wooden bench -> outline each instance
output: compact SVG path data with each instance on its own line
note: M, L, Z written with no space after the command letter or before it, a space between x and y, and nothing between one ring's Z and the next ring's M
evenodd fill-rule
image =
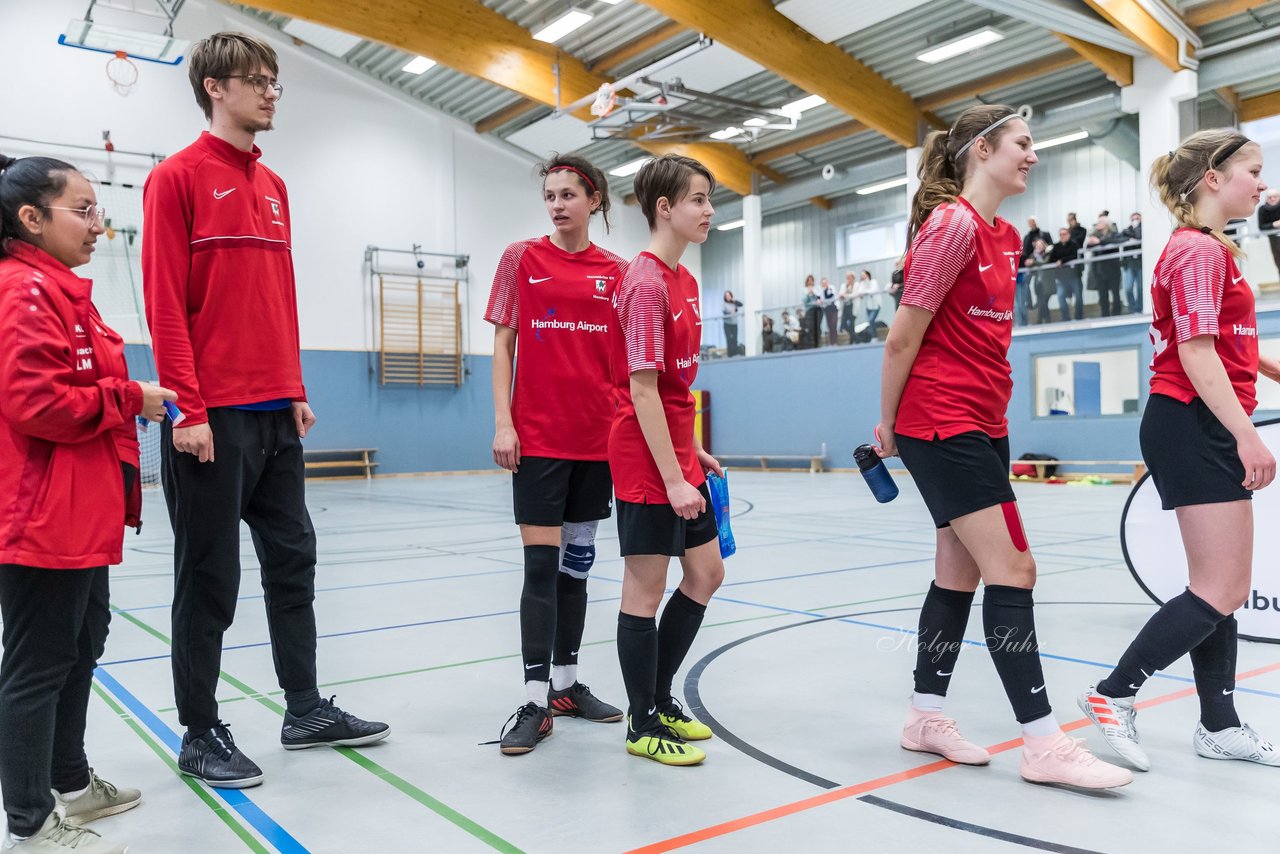
M1018 482L1042 482L1076 480L1091 476L1101 477L1119 483L1132 483L1140 479L1146 472L1145 462L1138 460L1051 460L1046 461L1026 460L1011 460L1010 480ZM1061 470L1063 466L1097 467L1101 466L1124 467L1124 471L1107 471L1065 472ZM1012 465L1034 465L1038 474L1034 477L1012 475ZM1046 476L1045 471L1046 466L1059 466L1056 476L1051 478Z
M372 461L372 455L377 452L377 448L358 448L354 449L304 449L304 468L308 476L323 477L327 479L370 479L374 470L379 464ZM359 470L360 474L340 474L336 472Z
M773 470L796 469L801 469L807 466L811 473L818 473L826 470L827 452L826 443L822 443L820 453L813 455L749 454L712 454L723 464L731 460L743 460L758 461L761 470L770 470L770 462L783 464L772 466Z

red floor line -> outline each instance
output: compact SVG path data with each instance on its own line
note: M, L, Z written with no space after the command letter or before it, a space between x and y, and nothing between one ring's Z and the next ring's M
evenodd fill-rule
M825 792L815 796L786 804L634 849L625 854L655 854L671 851L723 836L845 799L939 772L957 765L947 760L940 760L915 768ZM1136 703L1136 708L1142 710L1195 695L1195 687L1184 689ZM1236 675L1238 682L1280 670L1280 661ZM1022 746L1022 739L1018 738L991 746L987 749L994 755ZM1062 725L1063 731L1071 731L1089 726L1088 719L1082 718Z

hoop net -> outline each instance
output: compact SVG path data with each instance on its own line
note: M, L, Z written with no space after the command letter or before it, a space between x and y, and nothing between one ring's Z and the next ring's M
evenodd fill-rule
M107 61L105 68L107 78L115 92L123 97L130 95L139 77L137 66L125 51L116 51L113 57Z
M616 92L612 84L608 83L603 83L598 90L594 101L590 108L590 112L594 115L602 118L607 116L612 112L616 105Z

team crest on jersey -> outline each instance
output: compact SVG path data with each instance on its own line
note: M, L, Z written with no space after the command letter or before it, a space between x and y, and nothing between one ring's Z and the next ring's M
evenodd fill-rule
M594 283L594 291L593 298L603 300L610 300L610 296L606 296L606 292L608 288L608 282L613 281L614 277L610 276L596 275L591 275L586 277ZM616 292L613 304L616 306Z

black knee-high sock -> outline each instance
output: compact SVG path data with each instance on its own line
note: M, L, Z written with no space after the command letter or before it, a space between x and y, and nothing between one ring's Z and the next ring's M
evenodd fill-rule
M670 706L672 699L672 683L694 640L705 615L706 606L696 602L677 589L664 608L658 630L658 658L655 698L660 709Z
M639 732L651 729L657 725L656 703L654 699L658 654L658 630L654 617L641 617L620 612L618 618L617 645L620 665L629 703L629 713L632 731Z
M1110 675L1097 685L1098 692L1107 697L1132 697L1150 676L1167 667L1204 641L1225 617L1188 589L1165 603L1147 622L1126 650Z
M1201 722L1207 731L1214 732L1241 725L1234 703L1235 678L1238 642L1238 624L1233 614L1220 621L1213 632L1189 652L1201 709Z
M920 614L917 641L917 660L914 674L916 693L945 696L958 658L975 593L942 588L932 582Z
M575 578L563 572L558 572L556 583L556 622L553 664L558 665L577 665L579 649L584 630L588 599L586 578Z
M984 592L983 609L984 630L988 649L1019 723L1025 724L1049 715L1051 711L1038 650L1038 640L1035 633L1032 590L1002 585L987 585Z
M524 547L525 574L520 606L521 637L524 681L549 681L550 668L556 623L556 577L558 573L560 550L558 546L534 545Z

